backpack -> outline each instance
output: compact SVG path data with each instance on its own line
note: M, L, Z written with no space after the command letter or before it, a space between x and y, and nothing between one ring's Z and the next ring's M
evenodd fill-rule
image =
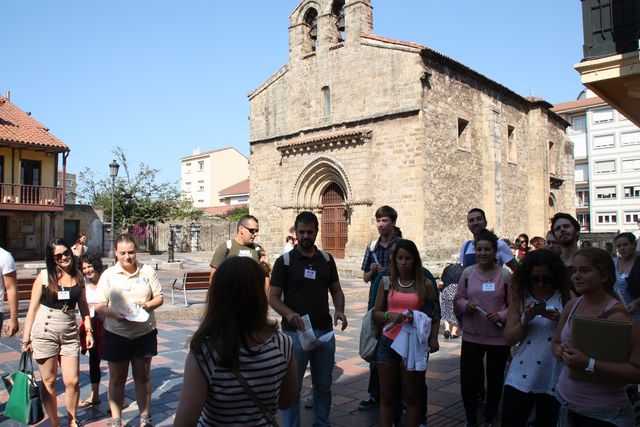
M366 313L363 319L360 333L359 350L359 354L361 358L370 363L374 362L376 353L379 334L379 330L375 327L373 319L374 307ZM382 280L384 287L384 293L385 309L387 304L386 299L390 283L386 275Z

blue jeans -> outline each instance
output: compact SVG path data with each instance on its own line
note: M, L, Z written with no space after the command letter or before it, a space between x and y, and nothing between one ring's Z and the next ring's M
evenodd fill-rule
M296 331L284 331L285 334L292 338L294 344L293 349L297 365L298 388L295 400L290 408L282 412L283 423L285 427L300 427L300 393L304 376L307 366L310 361L313 390L313 408L315 421L312 426L329 426L329 416L331 405L331 394L332 374L335 362L335 337L325 344L321 345L310 351L303 351ZM326 334L330 331L313 329L316 337Z

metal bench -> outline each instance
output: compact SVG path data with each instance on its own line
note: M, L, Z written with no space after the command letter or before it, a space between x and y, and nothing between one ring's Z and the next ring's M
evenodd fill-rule
M172 304L175 304L174 297L174 289L183 292L185 307L188 307L187 291L192 290L208 290L210 285L210 270L205 272L186 272L182 277L182 279L176 278L173 283L171 288Z

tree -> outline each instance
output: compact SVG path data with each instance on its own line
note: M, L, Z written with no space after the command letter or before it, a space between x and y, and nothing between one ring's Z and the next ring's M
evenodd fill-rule
M244 216L249 214L249 207L240 207L238 208L231 208L224 213L225 214L215 215L218 217L226 220L230 222L234 222L237 221Z
M196 217L202 215L202 211L193 207L192 201L183 198L173 183L169 182L156 182L159 171L141 162L135 175L131 170L125 153L120 147L116 147L112 152L121 166L120 173L116 179L114 188L115 218L114 223L120 226L122 230L127 230L131 225L136 224L144 226L177 218ZM111 201L112 183L110 177L98 178L93 170L87 167L80 173L81 189L78 194L81 201L90 204L103 210L106 218L111 218Z

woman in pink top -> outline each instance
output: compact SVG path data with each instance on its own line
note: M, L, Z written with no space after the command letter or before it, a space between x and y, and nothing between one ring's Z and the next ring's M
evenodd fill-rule
M610 426L625 427L634 425L630 402L625 393L626 384L635 384L640 382L640 330L636 325L632 325L629 359L625 362L617 363L598 360L583 353L571 346L571 321L574 315L578 315L627 321L633 320L618 299L613 288L616 279L613 261L607 252L599 248L585 248L576 253L573 263L573 280L576 291L582 295L568 303L561 316L552 347L553 354L563 362L564 366L556 388L561 407L558 426ZM570 369L585 371L595 377L602 377L616 381L612 384L601 384L571 379L568 374Z
M477 422L477 396L482 387L485 353L486 359L487 398L484 410L484 422L490 425L494 420L502 392L505 367L510 350L505 341L503 327L506 322L508 307L508 290L511 279L510 273L496 262L497 236L486 229L480 233L474 241L477 263L463 271L454 301L454 308L457 313L464 313L463 331L460 364L460 376L461 392L468 426L475 426Z
M381 396L380 409L380 426L391 426L393 421L394 404L398 400L396 394L399 388L400 372L402 379L402 395L407 411L405 426L418 426L420 418L420 390L425 381L425 371L409 371L405 368L401 358L390 346L402 328L404 321L413 321L413 316L405 311L421 310L427 301L436 298L435 290L425 277L419 253L415 244L409 240L400 240L395 247L389 267L389 290L385 299L385 285L381 284L378 289L374 315L374 319L378 325L396 325L381 335L378 344L376 358L380 381ZM429 339L430 351L436 351L438 347L438 337L439 319L434 318Z

